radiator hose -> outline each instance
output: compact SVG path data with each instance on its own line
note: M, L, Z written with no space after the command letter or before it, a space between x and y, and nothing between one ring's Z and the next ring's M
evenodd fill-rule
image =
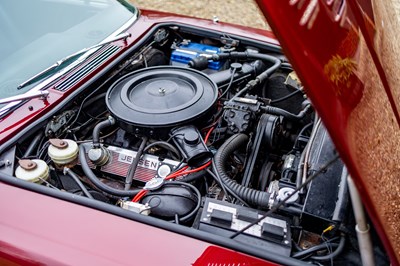
M247 144L249 139L247 135L240 133L232 136L220 147L214 157L213 162L215 166L214 168L215 174L219 176L224 185L230 189L237 194L240 198L246 202L251 205L256 206L263 208L268 208L270 195L269 193L253 189L243 186L239 184L228 176L225 165L232 153L241 147Z

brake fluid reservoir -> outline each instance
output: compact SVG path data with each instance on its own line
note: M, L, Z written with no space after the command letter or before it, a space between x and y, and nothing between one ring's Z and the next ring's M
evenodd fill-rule
M32 159L34 160L21 160L19 161L19 165L16 170L14 175L18 178L29 182L40 183L48 179L49 175L49 168L45 161L37 159Z
M55 164L59 167L68 166L70 167L76 164L76 161L78 153L78 146L76 142L72 140L66 139L49 139L50 145L48 149L48 154L49 156Z

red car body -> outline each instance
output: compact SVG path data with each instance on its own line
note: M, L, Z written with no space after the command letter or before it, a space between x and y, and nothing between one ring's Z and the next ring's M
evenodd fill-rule
M0 184L1 195L8 199L7 194L15 198L15 202L11 205L4 201L0 205L0 212L7 214L1 217L1 225L0 264L18 265L85 265L89 264L98 265L211 265L227 264L236 265L277 265L251 256L205 242L140 223L57 199L4 184ZM216 24L211 21L180 16L159 12L142 10L139 18L128 31L133 35L126 41L120 41L120 45L124 47L120 53L137 42L153 27L162 23L177 23L236 34L274 44L278 43L271 32L226 24ZM73 90L63 93L56 90L49 89L50 94L46 102L39 100L31 100L10 114L1 121L0 138L2 142L6 141L30 123L53 108L67 97ZM78 87L101 71L100 67L75 86ZM63 209L62 214L57 213L59 209Z
M336 1L284 1L280 0L266 1L259 0L258 3L302 81L309 88L307 92L329 131L342 158L356 182L364 203L384 245L393 265L397 265L400 256L397 226L400 208L389 208L385 203L389 202L395 206L400 204L398 168L394 162L399 156L389 151L389 147L399 147L399 92L394 90L396 82L385 60L389 55L385 48L385 40L382 28L378 27L369 1ZM2 183L0 187L2 217L0 221L0 264L74 264L112 265L116 264L153 265L276 265L236 251L125 218ZM115 57L137 43L152 27L164 23L174 23L234 34L275 45L279 44L271 32L152 11L144 11L129 30L131 37L116 44L123 47ZM3 144L26 126L67 98L73 89L63 93L49 88L50 94L46 102L32 99L0 121L0 139ZM113 58L85 77L75 87L80 86L98 74ZM377 181L377 176L391 176L390 182ZM381 98L381 103L373 100Z

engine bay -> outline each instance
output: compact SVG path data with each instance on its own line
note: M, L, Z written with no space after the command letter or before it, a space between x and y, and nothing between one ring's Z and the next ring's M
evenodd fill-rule
M346 182L347 170L337 154L327 131L311 104L299 79L284 55L273 47L224 34L210 38L206 32L202 35L178 26L159 27L136 51L121 61L100 80L95 82L37 130L17 143L7 155L13 163L13 177L68 193L113 205L130 212L212 234L280 255L318 264L358 264L359 256L354 228L355 223ZM383 262L386 258L378 248L377 252Z

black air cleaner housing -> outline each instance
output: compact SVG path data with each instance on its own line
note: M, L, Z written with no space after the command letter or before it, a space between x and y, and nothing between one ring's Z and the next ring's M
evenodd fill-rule
M106 100L107 108L118 122L121 127L129 132L137 134L146 134L163 138L167 137L170 129L173 127L189 124L200 126L209 120L214 108L217 98L218 89L215 83L203 73L193 69L170 66L163 66L143 69L129 74L116 81L109 89L107 93Z

